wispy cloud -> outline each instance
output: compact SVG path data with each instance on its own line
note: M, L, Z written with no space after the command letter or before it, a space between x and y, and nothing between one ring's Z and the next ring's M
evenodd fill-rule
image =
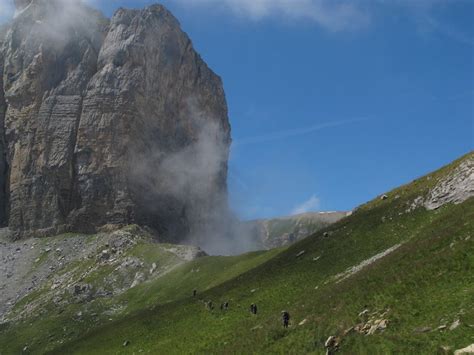
M363 10L361 6L352 0L340 0L336 1L332 0L173 0L187 6L204 6L232 11L235 15L255 20L259 20L273 16L277 16L284 19L297 20L306 20L314 22L326 29L332 31L342 31L366 26L370 22L370 18L367 12Z
M312 195L308 200L296 206L291 212L292 215L302 214L305 213L319 209L320 204L320 200L316 195Z
M441 34L442 36L446 36L459 43L466 44L470 46L474 46L474 38L470 34L465 33L449 24L441 22L430 16L426 16L425 21L430 31Z
M419 18L424 17L424 23L423 27L427 27L429 31L436 32L459 42L474 46L474 39L464 32L447 23L434 19L431 15L433 9L459 2L464 0L168 0L169 3L176 3L182 7L194 10L202 7L205 11L214 10L225 12L246 19L258 21L270 18L277 18L282 21L306 21L314 23L327 30L333 32L349 31L368 27L372 24L380 21L381 14L391 14L397 9L407 9L409 14ZM63 0L64 2L77 3L82 2L103 9L111 7L126 6L131 3L124 0ZM0 0L0 23L4 22L13 16L14 12L13 0ZM136 0L137 3L144 4L149 2L145 0Z
M444 9L457 3L469 3L469 0L384 0L377 0L378 4L390 10L390 6L394 8L404 9L409 16L414 20L419 34L423 35L430 34L435 34L441 37L445 37L462 44L474 46L474 38L470 33L458 27L453 23L443 18L442 14Z
M15 11L14 0L0 0L0 24L5 23L22 11ZM69 8L74 8L81 4L85 4L97 8L101 8L99 7L112 1L110 0L60 0L65 4L69 5Z
M234 147L244 145L260 143L284 139L287 138L305 135L318 131L325 129L330 128L341 126L349 124L361 122L369 120L369 118L357 118L355 119L343 120L331 122L324 123L307 127L301 128L292 129L270 133L268 134L234 140L233 145Z
M468 34L446 22L433 18L434 10L468 0L169 0L183 6L194 9L199 7L221 11L226 11L239 17L256 21L274 17L284 21L310 21L331 32L349 31L368 27L374 23L384 22L388 15L393 17L393 13L402 10L406 11L405 15L414 18L425 31L434 32L458 42L474 46L474 39Z

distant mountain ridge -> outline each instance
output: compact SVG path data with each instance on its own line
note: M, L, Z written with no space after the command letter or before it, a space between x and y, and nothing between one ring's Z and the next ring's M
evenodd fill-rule
M309 212L301 214L276 218L255 220L246 222L248 227L255 236L256 240L260 242L263 249L270 249L278 247L290 245L308 236L337 222L343 218L348 216L353 212L341 212L332 211L328 212Z

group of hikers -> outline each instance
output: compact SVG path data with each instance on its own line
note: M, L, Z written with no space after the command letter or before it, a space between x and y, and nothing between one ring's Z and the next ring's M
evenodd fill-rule
M282 323L284 328L288 328L289 327L290 315L288 311L282 311L281 314ZM250 306L250 313L254 315L257 315L258 309L256 304L252 303ZM226 301L222 303L221 302L220 309L222 311L227 311L229 307L229 303L230 302ZM213 302L209 300L209 301L205 302L206 308L209 310L213 310L214 306ZM197 290L193 290L193 297L197 297Z

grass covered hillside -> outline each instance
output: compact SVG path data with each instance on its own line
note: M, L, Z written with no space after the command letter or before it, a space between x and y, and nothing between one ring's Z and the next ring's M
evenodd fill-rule
M64 307L62 311L52 306L40 315L34 315L4 324L0 336L1 354L19 353L26 347L26 352L64 354L215 353L326 353L325 343L329 336L335 336L333 343L341 354L423 354L450 353L474 343L474 199L468 185L463 199L458 196L449 204L449 191L458 191L454 183L461 172L467 174L462 183L469 181L474 154L470 153L447 167L392 191L360 207L350 216L287 248L232 257L205 257L178 264L160 277L148 280L116 296ZM290 313L290 328L284 329L280 320L282 309ZM424 207L442 199L448 201L435 210ZM448 194L435 195L434 191L446 185ZM103 316L117 305L123 306L110 317ZM249 307L254 302L258 307L257 315L250 314ZM219 310L219 303L229 301L229 310ZM25 307L35 299L30 295L18 308ZM216 306L212 311L205 305L211 299ZM190 293L195 287L199 290L196 298ZM73 316L83 311L82 321Z
M87 236L81 235L65 235L27 242L26 249L32 244L36 253L22 278L26 279L32 275L35 280L42 278L41 285L19 299L3 317L0 327L0 354L43 353L74 339L91 330L152 307L188 297L197 288L204 291L235 277L268 260L279 251L256 252L234 257L216 257L202 256L202 251L194 247L156 243L147 232L136 226L130 226L118 231ZM66 247L78 244L79 248L69 251ZM74 255L65 260L66 252ZM44 269L50 271L45 278ZM15 244L11 249L17 249Z

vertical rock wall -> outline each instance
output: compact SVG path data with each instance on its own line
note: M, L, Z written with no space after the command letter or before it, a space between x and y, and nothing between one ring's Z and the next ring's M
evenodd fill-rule
M3 85L3 58L1 50L0 53L0 227L6 226L8 218L7 217L7 209L8 203L7 192L8 188L7 183L8 172L6 160L6 151L5 136L4 123L6 107L6 103L4 98ZM2 40L0 38L0 48L2 44Z
M0 202L0 221L9 210L8 225L18 236L45 235L68 231L92 232L102 225L136 223L152 227L171 239L185 238L195 224L204 223L209 212L226 204L227 162L230 134L225 97L220 79L211 71L194 50L188 37L181 30L178 22L163 6L155 5L142 10L119 9L110 21L93 10L73 2L57 0L20 1L21 11L9 28L2 51L3 79L0 101L0 148ZM183 165L177 172L173 167ZM2 92L6 100L2 105Z
M32 233L43 234L67 229L67 217L73 206L73 159L76 131L82 108L82 94L96 69L97 55L103 37L100 30L101 16L78 5L70 11L62 1L33 1L16 17L7 33L3 49L4 61L3 85L7 106L4 124L9 174L9 227L20 235Z

